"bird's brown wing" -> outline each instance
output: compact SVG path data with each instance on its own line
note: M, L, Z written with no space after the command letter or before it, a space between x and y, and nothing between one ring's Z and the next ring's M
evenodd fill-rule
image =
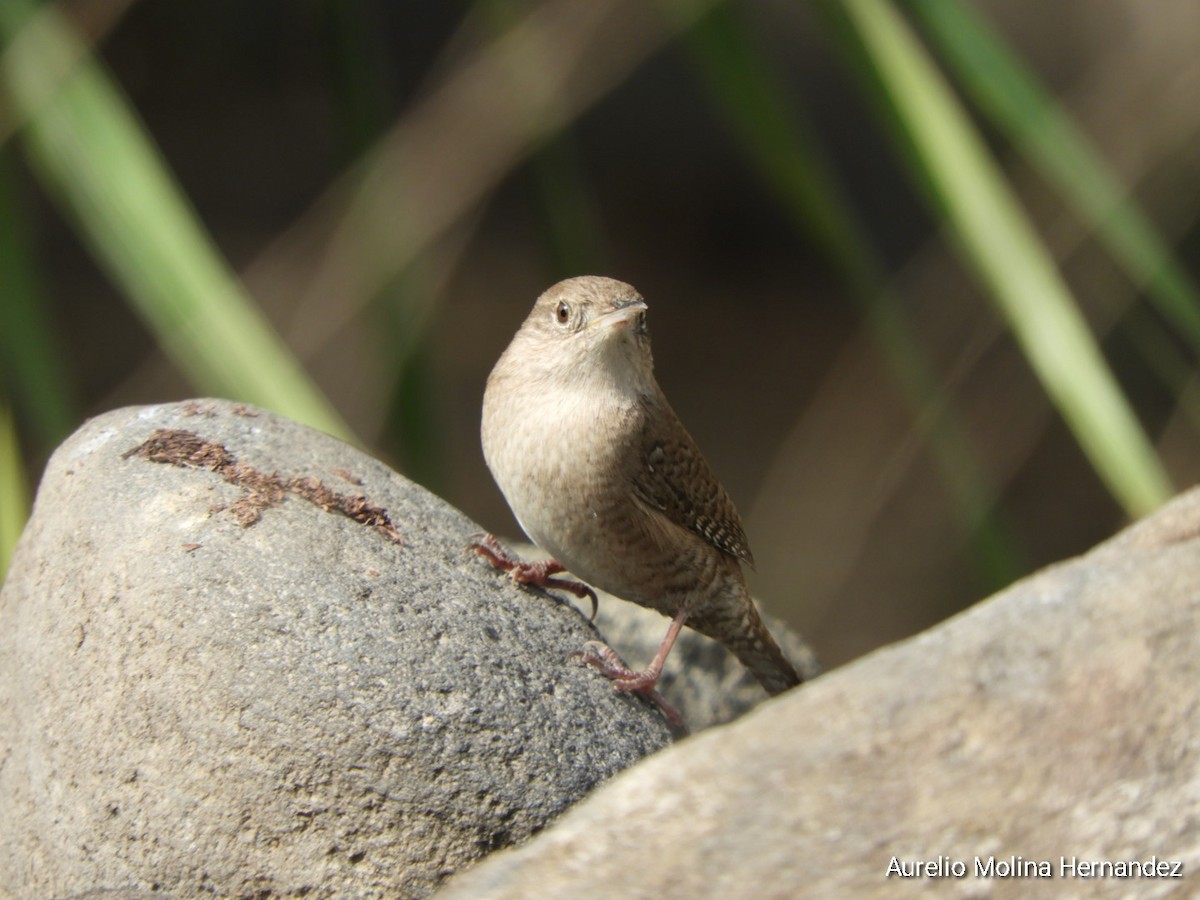
M674 523L695 533L717 548L753 566L753 559L741 521L736 509L696 445L665 400L647 398L641 437L641 452L637 457L639 465L631 474L635 496Z

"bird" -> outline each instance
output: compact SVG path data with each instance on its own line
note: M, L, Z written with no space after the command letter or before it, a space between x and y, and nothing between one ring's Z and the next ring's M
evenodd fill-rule
M486 464L522 529L552 559L522 563L489 533L471 544L475 551L519 582L566 589L597 602L592 586L672 618L657 654L644 670L630 669L607 645L589 641L577 655L609 677L617 690L639 692L659 703L670 719L679 715L655 693L663 665L684 625L723 644L773 696L803 681L765 626L746 585L742 564L753 566L753 557L738 511L665 396L654 375L645 300L632 285L602 276L580 276L561 281L543 292L488 376L483 401L481 439ZM587 584L553 576L566 571Z

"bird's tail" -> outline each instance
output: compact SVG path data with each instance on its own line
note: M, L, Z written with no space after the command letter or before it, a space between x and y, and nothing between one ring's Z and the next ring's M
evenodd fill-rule
M798 685L804 680L783 652L763 622L757 608L749 594L744 593L744 603L737 604L737 612L730 616L714 616L710 613L687 622L690 626L718 641L733 653L770 694L775 695Z
M800 684L803 680L797 670L787 658L763 622L753 600L748 603L746 639L730 646L731 650L770 694L776 695Z

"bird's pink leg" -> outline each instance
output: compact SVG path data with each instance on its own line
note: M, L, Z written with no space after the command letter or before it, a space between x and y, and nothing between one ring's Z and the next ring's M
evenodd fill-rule
M598 608L598 599L594 590L581 582L551 576L566 571L562 565L553 559L530 562L519 560L508 552L492 534L485 534L474 537L468 547L485 558L496 568L508 573L515 582L550 589L554 588L568 591L581 599L590 598L592 608L590 620L594 621Z
M682 716L657 692L656 687L666 660L687 618L687 609L680 609L674 617L656 655L648 667L641 671L630 670L611 648L599 642L588 642L576 655L584 662L596 668L613 681L615 690L636 692L644 696L659 707L673 725L683 726Z

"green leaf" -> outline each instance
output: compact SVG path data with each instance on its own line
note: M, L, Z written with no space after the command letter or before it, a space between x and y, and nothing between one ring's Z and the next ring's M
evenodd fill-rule
M139 120L102 68L85 54L72 30L51 6L32 15L28 0L7 0L0 4L0 34L7 43L0 61L0 76L24 124L22 129L29 155L44 184L75 219L86 242L173 359L200 390L256 403L335 435L349 437L349 429L308 377L236 280L172 178Z
M71 430L76 420L75 405L62 353L37 288L35 275L26 238L27 224L15 189L14 162L9 148L0 147L0 299L0 381L7 382L10 396L39 442L52 446L62 440Z
M0 584L5 577L14 547L21 533L28 515L29 505L20 451L13 418L5 396L0 392Z
M962 3L943 0L908 0L906 7L917 17L968 95L1008 137L1068 199L1136 284L1145 286L1151 299L1196 349L1200 347L1200 295L1185 271L1174 261L1168 249L1088 141L1059 106L973 12Z
M902 18L886 0L846 0L823 6L860 45L863 60L874 69L878 88L889 106L900 139L909 150L919 183L928 191L964 259L982 280L1029 362L1102 480L1130 515L1142 515L1163 502L1172 490L1155 452L1118 387L1077 306L967 115Z

